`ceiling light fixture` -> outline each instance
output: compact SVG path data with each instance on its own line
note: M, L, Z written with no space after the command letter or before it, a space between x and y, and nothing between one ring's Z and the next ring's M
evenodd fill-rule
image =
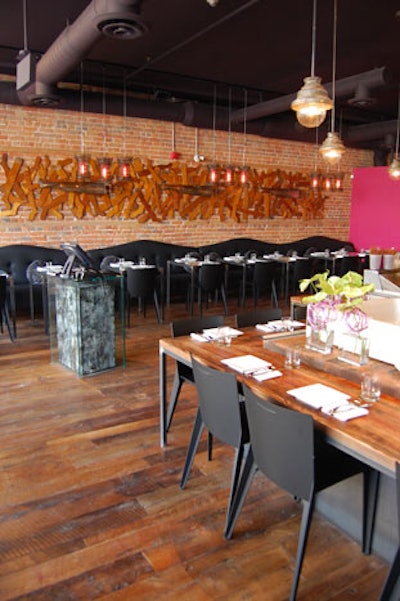
M333 49L332 72L332 93L333 103L331 115L331 130L328 134L320 149L320 152L324 160L330 165L337 165L340 161L342 156L346 151L345 147L339 135L335 130L335 90L336 68L336 49L337 27L337 0L334 0L333 36Z
M400 127L400 86L399 84L398 99L398 105L397 126L396 141L395 150L395 154L391 163L388 169L388 171L390 178L396 181L400 181L400 166L399 149Z
M312 44L311 69L311 76L304 78L304 85L299 91L296 98L291 104L291 108L295 111L298 122L303 126L309 128L317 127L322 124L326 117L326 112L332 108L333 104L321 82L321 78L315 75L315 51L316 29L317 0L313 0Z

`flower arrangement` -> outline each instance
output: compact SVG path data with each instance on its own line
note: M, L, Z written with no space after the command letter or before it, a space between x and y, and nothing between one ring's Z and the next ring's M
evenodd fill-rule
M325 328L329 322L335 321L339 311L345 312L345 321L351 331L359 332L368 327L367 316L359 306L367 295L374 289L373 284L363 284L363 277L358 273L351 271L342 276L329 275L329 271L315 274L310 278L300 280L299 287L301 292L305 292L309 286L314 290L314 294L302 298L303 303L313 305L307 316L311 326L317 330Z

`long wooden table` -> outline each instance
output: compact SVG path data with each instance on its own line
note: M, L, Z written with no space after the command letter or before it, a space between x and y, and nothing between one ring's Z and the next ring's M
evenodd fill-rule
M160 375L160 442L162 447L167 444L166 422L167 396L167 356L190 365L192 356L215 368L227 371L232 371L222 363L222 359L249 354L255 355L270 362L282 372L283 376L258 383L254 378L234 372L240 382L246 382L261 398L268 398L290 408L313 416L316 426L324 432L329 443L392 478L396 480L397 506L400 515L400 399L383 391L379 401L370 410L368 415L345 422L317 411L298 401L286 392L290 389L319 382L328 385L357 398L359 394L361 373L375 364L374 360L364 367L341 366L340 373L333 373L332 365L333 361L326 361L324 365L316 367L309 363L304 345L304 333L284 337L272 336L265 341L261 332L255 328L243 328L243 335L233 339L231 346L220 345L215 342L198 342L187 336L160 340L159 345ZM399 582L400 542L390 572L391 580L382 593L381 601L398 600L396 592ZM287 345L299 346L302 363L300 369L288 369L284 367L284 350ZM400 372L392 376L398 378L400 391Z

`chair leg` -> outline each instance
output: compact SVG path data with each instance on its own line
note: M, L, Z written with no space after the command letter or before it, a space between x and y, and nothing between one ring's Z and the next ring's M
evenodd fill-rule
M230 491L225 524L225 530L227 528L232 509L232 507L235 496L237 490L242 466L244 453L244 446L242 442L236 450L234 464L232 472L232 478Z
M400 577L400 546L397 551L389 572L382 591L379 601L397 601L393 596L394 590L398 584Z
M363 513L362 552L368 555L371 553L375 518L379 487L380 473L376 470L369 469L364 472Z
M15 340L11 326L8 308L6 303L2 312L2 323L4 319L4 321L7 327L7 328L9 335L11 341L14 342Z
M253 478L257 470L257 467L254 461L253 453L251 447L250 447L242 472L240 480L236 488L235 494L230 507L229 515L226 522L224 536L226 539L230 539L238 517L241 511L245 499Z
M173 383L171 392L170 399L168 406L166 425L166 431L168 432L172 421L178 399L183 382L183 381L179 376L177 370L176 370Z
M155 289L153 293L154 304L156 312L157 318L159 324L162 323L160 307L158 297L157 292Z
M34 293L32 284L30 284L29 287L29 292L30 310L30 314L31 322L33 323L35 319L34 302Z
M224 308L224 315L226 316L228 313L227 301L225 289L223 285L221 287L221 296Z
M213 436L211 432L208 432L208 460L210 461L212 460L213 442Z
M200 409L198 409L197 412L191 438L188 449L185 463L180 484L180 488L183 489L185 486L191 470L192 465L204 427L204 423L202 418Z
M303 509L296 557L296 562L289 601L295 601L302 565L303 563L305 550L313 511L315 497L313 492L309 501L303 500Z

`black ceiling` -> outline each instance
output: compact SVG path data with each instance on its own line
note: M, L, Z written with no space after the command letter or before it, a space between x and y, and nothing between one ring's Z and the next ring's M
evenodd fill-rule
M203 127L213 127L213 113L218 112L217 127L227 127L227 115L232 116L232 127L239 131L245 128L239 114L247 101L246 129L251 133L280 138L315 141L315 133L298 125L288 99L284 98L277 110L271 110L267 101L296 93L311 70L311 44L312 0L213 0L200 0L141 0L120 2L130 5L144 31L133 40L112 39L102 36L60 80L79 84L82 76L86 85L97 86L97 110L104 110L104 92L106 88L107 112L122 112L121 96L113 96L112 89L121 90L126 81L127 114L173 120ZM396 129L400 59L400 0L338 0L336 123L346 144L355 147L393 149ZM26 49L39 60L68 24L72 25L91 2L83 0L0 0L0 73L15 75L19 51ZM333 0L318 0L315 71L326 85L332 78ZM369 103L364 95L360 102L348 103L354 92L339 95L339 80L384 67L387 69L375 72L379 80L369 91ZM64 108L79 108L79 92L59 85L59 93ZM20 102L12 82L0 85L0 102ZM92 0L100 7L120 0ZM320 129L321 140L329 126L328 120ZM86 103L96 102L87 92ZM255 114L252 105L260 105Z

